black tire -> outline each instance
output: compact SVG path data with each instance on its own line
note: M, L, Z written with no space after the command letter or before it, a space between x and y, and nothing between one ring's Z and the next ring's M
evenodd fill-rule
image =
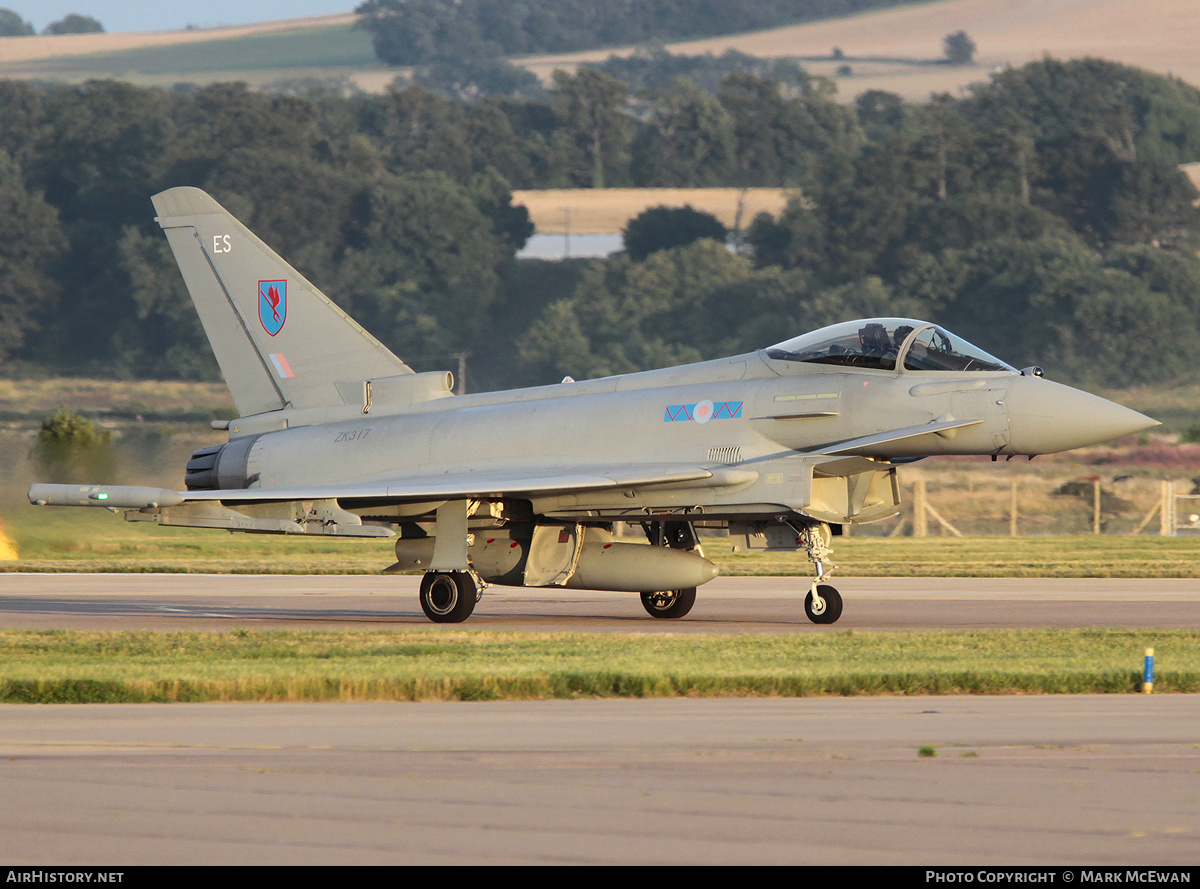
M813 623L822 624L831 624L836 622L842 614L843 604L840 594L835 588L829 585L820 585L816 588L825 604L824 609L819 613L814 613L813 606L813 596L811 592L807 594L805 601L805 611L807 616Z
M467 572L427 572L421 581L419 598L422 609L431 621L439 623L456 623L465 621L472 613L476 603L477 589L474 579Z
M653 617L663 619L675 619L683 617L689 613L695 603L696 595L696 587L684 589L640 594L643 607Z

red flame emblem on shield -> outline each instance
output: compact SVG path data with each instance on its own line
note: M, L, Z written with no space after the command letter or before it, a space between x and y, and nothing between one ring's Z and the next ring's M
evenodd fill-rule
M286 320L287 308L287 280L276 280L258 282L259 302L259 313L260 321L265 331L271 336L275 336L282 328Z

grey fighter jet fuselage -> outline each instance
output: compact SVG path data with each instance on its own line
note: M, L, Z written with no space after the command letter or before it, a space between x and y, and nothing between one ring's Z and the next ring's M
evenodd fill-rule
M931 323L885 317L834 325L755 352L680 367L506 392L454 396L449 373L413 373L201 190L177 187L153 198L164 229L242 417L227 424L229 442L196 452L187 466L184 491L124 486L33 485L33 503L124 508L126 520L271 533L396 537L397 568L423 570L421 605L433 621L464 621L486 583L631 591L655 617L681 617L690 610L698 587L718 573L702 553L697 528L728 528L738 550L805 550L818 567L805 604L814 622L834 622L842 612L840 595L824 581L831 525L866 523L894 516L900 503L897 464L942 454L1035 455L1085 446L1152 427L1155 421L1104 399L1046 380L1035 367L1020 372ZM644 527L650 546L612 536L614 521Z

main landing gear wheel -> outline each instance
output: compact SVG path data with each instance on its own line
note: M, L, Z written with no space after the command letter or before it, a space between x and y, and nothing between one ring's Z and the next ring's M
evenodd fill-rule
M663 619L673 619L680 618L689 613L695 603L696 595L696 587L684 589L658 592L641 593L641 601L646 611L653 617Z
M452 572L427 572L421 581L419 599L422 608L429 620L440 623L456 623L465 621L472 613L478 596L478 588L474 579L469 573L461 571Z
M805 600L805 611L807 616L813 623L822 624L833 624L840 618L843 608L842 598L839 593L832 585L817 585L817 591L820 597L820 602L815 604L812 592L808 593Z

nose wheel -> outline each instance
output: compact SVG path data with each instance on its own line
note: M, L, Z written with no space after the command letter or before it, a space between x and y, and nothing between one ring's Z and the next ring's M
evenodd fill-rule
M831 624L836 622L842 614L843 605L841 595L833 586L825 584L814 585L814 590L809 592L804 603L806 614L810 621L817 624Z

